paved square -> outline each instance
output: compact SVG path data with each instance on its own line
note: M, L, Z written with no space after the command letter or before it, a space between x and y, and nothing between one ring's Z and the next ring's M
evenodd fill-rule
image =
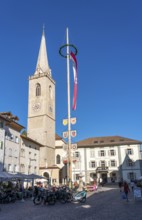
M29 199L24 202L18 201L12 204L0 204L1 209L0 214L0 220L58 220L103 220L134 220L134 219L138 220L142 219L141 213L142 207L142 200L134 201L132 193L130 193L129 198L129 203L121 199L119 190L117 186L106 186L98 190L98 192L88 193L88 197L85 204L77 203L70 203L62 204L58 202L53 206L48 206L40 205L38 206L33 204L33 202Z

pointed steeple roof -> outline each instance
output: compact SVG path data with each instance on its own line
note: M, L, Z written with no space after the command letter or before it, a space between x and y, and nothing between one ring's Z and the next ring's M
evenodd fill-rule
M44 73L46 73L50 75L51 77L51 71L48 63L48 59L46 47L46 40L45 38L44 27L43 30L41 41L39 52L37 63L36 68L35 74Z

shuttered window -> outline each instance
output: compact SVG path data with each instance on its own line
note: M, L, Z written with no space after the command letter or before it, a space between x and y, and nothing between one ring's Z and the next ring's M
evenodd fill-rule
M133 155L133 149L130 148L126 150L127 154L129 155Z
M90 150L90 157L93 158L95 157L95 151L94 150Z
M89 164L90 169L91 168L95 168L96 166L96 165L95 161L90 161Z
M111 160L110 163L111 168L112 167L116 167L116 161L115 160Z
M110 150L110 156L115 156L116 153L115 150Z

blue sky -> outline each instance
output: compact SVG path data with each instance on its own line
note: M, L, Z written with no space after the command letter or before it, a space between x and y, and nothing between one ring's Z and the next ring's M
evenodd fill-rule
M62 125L62 119L67 117L66 60L60 56L58 52L60 47L65 43L65 31L67 26L69 30L70 43L75 44L78 49L78 93L77 110L71 113L72 117L77 117L77 124L72 126L72 130L77 129L77 136L73 141L81 140L90 137L107 136L118 135L139 140L142 140L142 38L142 0L71 0L65 0L0 0L0 51L0 80L1 84L0 89L0 112L9 111L18 116L22 125L27 126L28 81L28 77L34 74L39 50L43 24L45 25L45 30L47 49L50 68L52 69L52 75L56 83L56 131L61 137L64 130L68 129ZM71 71L71 95L73 87L72 70Z

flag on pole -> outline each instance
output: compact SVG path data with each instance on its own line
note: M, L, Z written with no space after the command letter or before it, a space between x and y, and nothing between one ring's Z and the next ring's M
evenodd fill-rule
M72 109L75 110L76 110L77 98L77 71L78 69L77 60L75 55L72 51L70 54L70 58L72 59L73 63L73 69L74 83L74 87L73 102Z

